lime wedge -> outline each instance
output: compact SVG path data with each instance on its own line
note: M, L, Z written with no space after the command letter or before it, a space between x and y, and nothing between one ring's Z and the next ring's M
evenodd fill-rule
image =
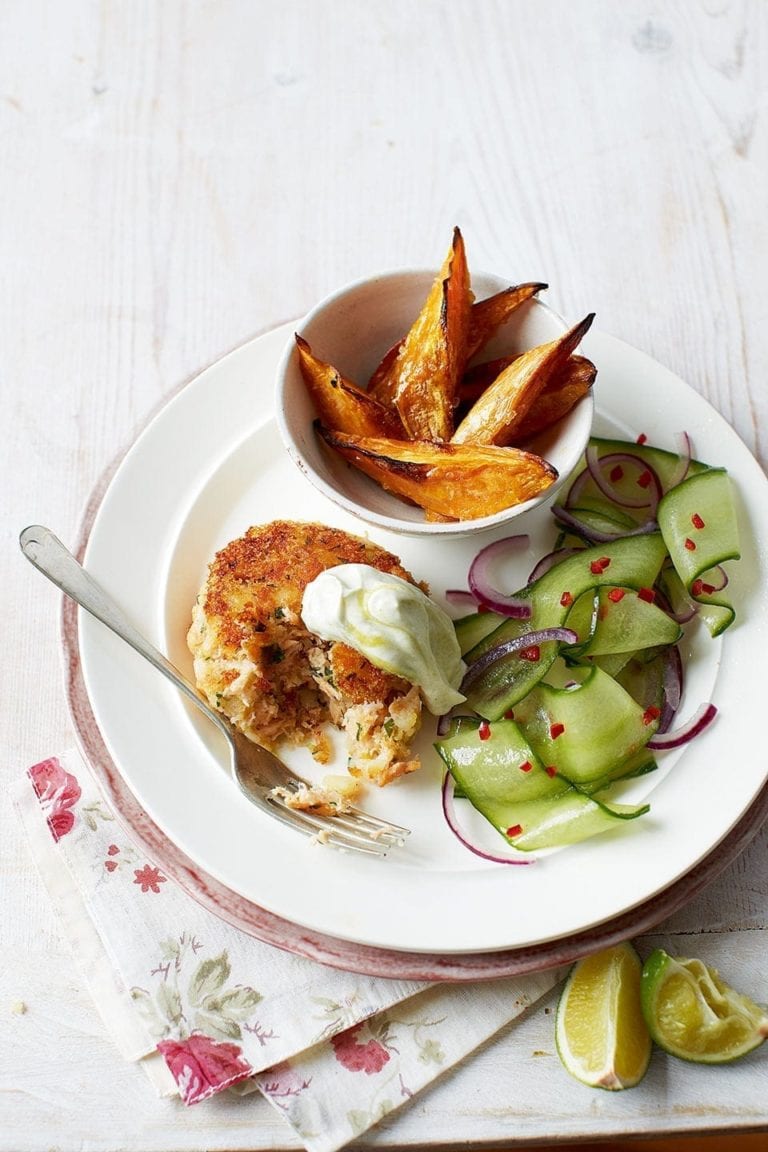
M556 1042L560 1059L569 1073L585 1084L610 1090L618 1090L635 1086L646 1073L651 1053L651 1040L642 1014L640 994L641 961L633 947L627 942L582 959L571 970L561 993L556 1016Z
M712 1064L730 1062L753 1050L768 1038L768 1014L756 1004L724 983L717 971L697 959L674 958L658 948L649 957L644 966L641 981L641 997L644 1016L653 1040L668 1053L689 1061Z

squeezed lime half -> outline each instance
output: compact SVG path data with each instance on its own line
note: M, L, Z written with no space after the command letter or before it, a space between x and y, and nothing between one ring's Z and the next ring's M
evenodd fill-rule
M742 1057L768 1039L768 1015L763 1008L725 983L716 970L697 959L675 958L658 948L648 958L643 968L641 980L641 999L643 1015L652 1038L666 1052L688 1061L711 1064L726 1063Z

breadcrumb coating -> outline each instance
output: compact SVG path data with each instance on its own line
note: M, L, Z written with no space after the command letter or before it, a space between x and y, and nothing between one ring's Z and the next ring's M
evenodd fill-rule
M251 739L273 750L284 743L307 746L318 761L327 764L332 752L328 723L346 732L350 774L382 785L420 767L409 746L421 723L421 698L417 687L376 667L346 644L325 642L307 630L300 617L304 588L325 569L347 563L363 563L416 583L395 555L362 538L316 523L277 521L251 528L216 554L193 609L188 644L193 655L196 682L209 701Z

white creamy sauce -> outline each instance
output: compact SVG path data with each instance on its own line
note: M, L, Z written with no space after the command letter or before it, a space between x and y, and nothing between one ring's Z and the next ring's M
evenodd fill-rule
M326 570L306 586L303 598L302 619L311 632L328 641L344 643L362 654L375 666L419 686L428 710L439 716L466 698L457 690L465 670L452 622L449 616L416 586L398 577L364 564L344 564Z

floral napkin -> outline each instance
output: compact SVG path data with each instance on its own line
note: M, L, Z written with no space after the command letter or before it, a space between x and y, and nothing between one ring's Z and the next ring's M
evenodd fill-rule
M104 799L88 767L76 751L33 765L19 784L14 799L36 861L94 1001L124 1058L140 1062L162 1095L179 1094L186 1104L195 1104L224 1089L261 1092L284 1117L311 1152L333 1152L404 1103L524 1011L558 981L559 971L473 984L447 985L369 977L337 970L259 942L206 911L133 846Z

